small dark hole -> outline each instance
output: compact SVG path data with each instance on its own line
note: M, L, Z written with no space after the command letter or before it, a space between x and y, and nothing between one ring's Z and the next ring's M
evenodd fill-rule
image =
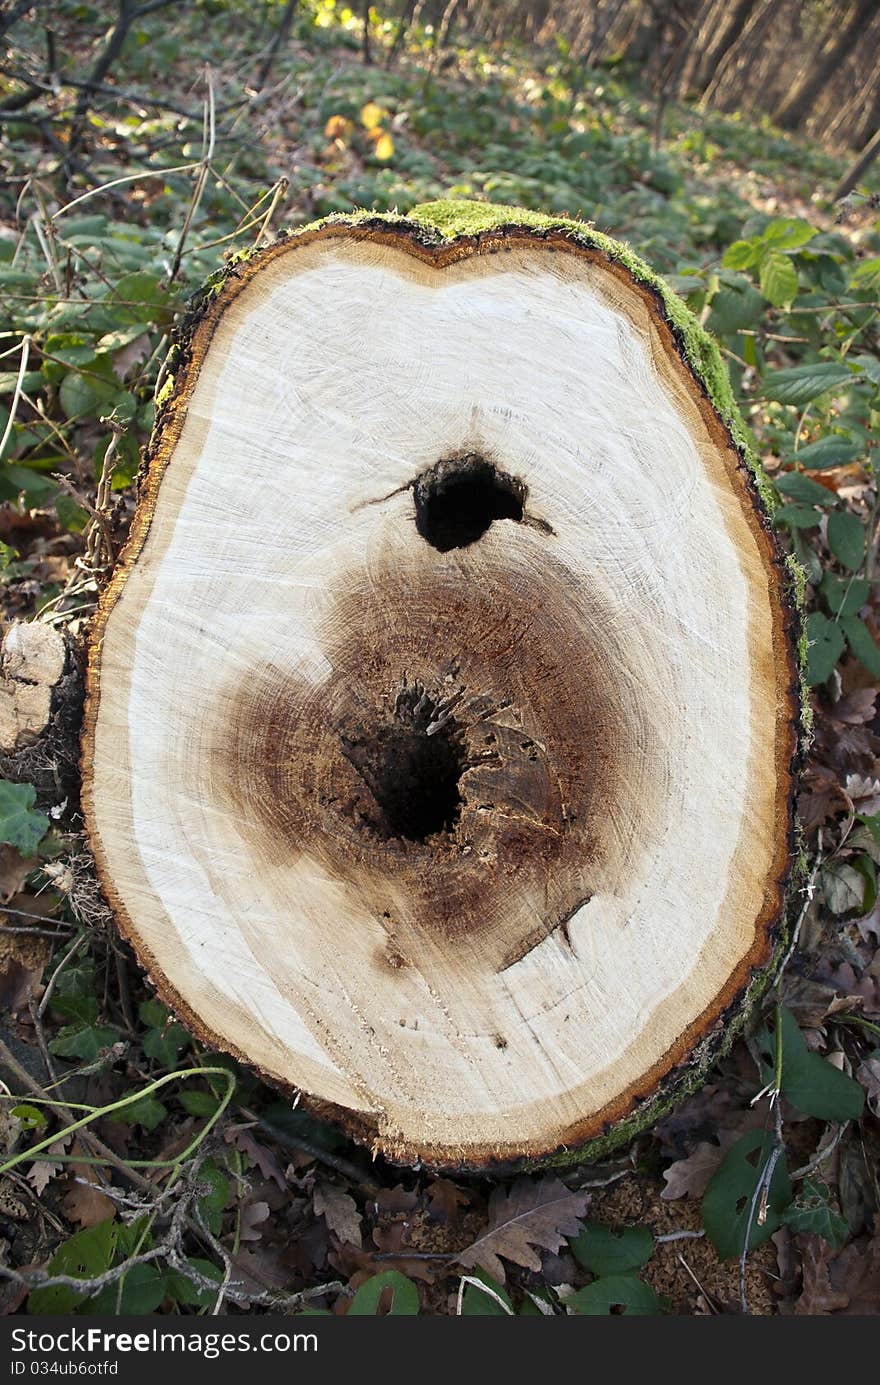
M468 454L462 457L444 460L417 478L414 489L417 530L424 539L440 552L469 546L481 538L496 520L506 519L522 522L527 488L522 483L499 471L487 460L475 454Z
M451 718L429 736L428 731L440 709L436 701L428 698L420 684L398 697L394 717L359 739L342 741L345 752L369 790L375 807L370 815L372 829L381 837L420 842L453 829L463 806L458 782L466 766L467 752L461 727Z

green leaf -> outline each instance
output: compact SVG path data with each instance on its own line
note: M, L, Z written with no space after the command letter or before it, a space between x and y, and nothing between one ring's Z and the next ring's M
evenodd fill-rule
M25 1130L44 1129L47 1124L46 1116L37 1108L28 1104L21 1104L12 1108L11 1115L17 1119Z
M569 1245L578 1263L596 1275L616 1275L640 1269L649 1259L653 1250L653 1235L646 1226L638 1226L615 1228L595 1222L586 1222L582 1233L573 1238L569 1238Z
M167 1107L152 1095L148 1095L135 1102L131 1102L108 1118L115 1122L141 1126L148 1131L152 1131L160 1125L167 1115Z
M783 1215L782 1221L795 1233L816 1234L838 1249L844 1245L849 1236L849 1227L846 1221L830 1204L830 1189L817 1179L806 1179L798 1197Z
M785 505L776 511L773 517L774 525L783 525L792 529L807 529L817 527L821 521L821 516L815 508L796 505Z
M380 1301L389 1300L386 1316L413 1316L419 1314L419 1299L417 1287L407 1278L397 1271L389 1270L371 1277L358 1290L349 1307L348 1316L379 1316Z
M759 280L761 289L768 301L775 307L788 307L798 292L798 277L796 269L788 255L774 251L764 257L761 264Z
M773 1145L772 1135L756 1130L747 1133L728 1150L707 1188L702 1205L703 1223L709 1237L722 1258L735 1258L742 1254L752 1205L761 1176L768 1163ZM781 1214L791 1201L791 1190L785 1158L783 1153L776 1162L767 1195L767 1214L763 1223L759 1221L757 1206L751 1220L747 1249L752 1250L769 1238L781 1223Z
M792 1013L784 1007L781 1011L782 1039L782 1090L787 1099L803 1114L831 1121L842 1121L860 1118L864 1105L864 1091L858 1082L839 1070L821 1056L809 1050Z
M49 828L49 820L43 813L33 810L37 792L32 784L16 783L0 779L0 842L16 847L24 857L33 856Z
M113 1220L107 1220L77 1233L64 1242L49 1262L47 1268L49 1275L65 1275L80 1278L94 1278L106 1272L111 1266L116 1245L118 1226ZM68 1285L31 1290L28 1300L28 1312L37 1315L68 1315L85 1296Z
M98 1059L102 1051L109 1048L119 1040L119 1031L111 1027L81 1023L63 1027L49 1045L50 1052L59 1056L79 1058L92 1063Z
M842 565L853 571L859 568L863 560L865 549L865 529L860 519L850 511L841 510L834 513L828 518L827 539L830 550Z
M467 1283L462 1298L462 1315L489 1316L499 1316L503 1317L513 1315L514 1311L512 1302L505 1289L480 1268L469 1271L467 1278L471 1280L477 1280L492 1292L486 1293L474 1283Z
M749 268L757 264L761 255L761 246L759 240L739 240L732 243L725 252L722 261L723 266L728 269L737 271Z
M652 1287L633 1275L610 1275L596 1280L566 1299L566 1308L570 1314L604 1316L616 1311L625 1315L658 1315L661 1311L660 1301Z
M167 1279L167 1293L179 1304L196 1307L211 1307L216 1301L216 1293L200 1287L180 1270L168 1270ZM219 1285L223 1277L221 1269L210 1261L197 1257L191 1257L185 1262L199 1272L204 1277L215 1282Z
M852 652L873 678L880 679L880 649L864 622L858 616L852 615L841 619L840 623L847 642Z
M837 498L834 492L798 472L784 472L774 477L774 483L780 493L806 505L816 505L824 507L834 506Z
M857 614L867 601L871 588L870 583L867 579L853 577L843 578L826 571L822 576L820 589L832 613L843 619Z
M184 1091L179 1094L178 1099L180 1103L189 1114L198 1117L209 1117L215 1114L219 1105L219 1099L210 1092L196 1091Z
M92 374L86 375L75 372L67 374L61 384L59 392L59 400L63 413L68 420L79 419L97 419L108 412L108 407L119 391L118 383L115 379L104 379Z
M822 470L844 465L860 455L864 450L864 445L857 440L839 435L828 435L809 444L797 451L791 460L808 470Z
M168 1293L167 1272L152 1263L134 1265L126 1274L122 1281L109 1285L89 1302L89 1311L100 1314L125 1315L145 1315L155 1313Z
M807 222L798 218L778 218L770 222L763 232L762 239L776 250L791 250L800 248L816 236L819 232Z
M820 612L812 612L806 619L806 632L808 641L807 664L807 680L810 686L816 686L828 680L845 648L844 636L839 624L833 622Z
M801 406L820 396L827 391L855 378L847 366L836 362L814 362L809 364L768 373L763 381L766 398L786 404Z
M142 1002L139 1008L139 1014L142 1021L150 1026L144 1037L143 1045L146 1055L170 1071L176 1066L180 1053L190 1043L190 1036L183 1026L171 1019L170 1013L162 1005L155 1001Z
M207 1184L210 1188L199 1200L198 1206L208 1228L215 1236L219 1235L222 1228L222 1214L229 1202L232 1190L230 1180L219 1168L213 1159L207 1159L200 1168L198 1178L200 1183Z

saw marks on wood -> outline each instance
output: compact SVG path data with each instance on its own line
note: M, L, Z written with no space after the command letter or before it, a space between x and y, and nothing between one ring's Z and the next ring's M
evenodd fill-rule
M685 1055L765 955L785 864L791 693L777 574L736 458L643 290L590 255L514 236L503 254L426 253L400 233L365 238L337 227L274 250L200 325L174 435L160 436L148 507L93 652L88 818L105 885L143 959L191 1023L271 1076L345 1111L392 1156L470 1163L546 1151L596 1132Z

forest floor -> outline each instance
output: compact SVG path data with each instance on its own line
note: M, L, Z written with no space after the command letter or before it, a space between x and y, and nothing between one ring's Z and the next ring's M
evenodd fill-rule
M45 765L0 765L0 1064L8 1099L0 1104L0 1299L7 1312L127 1312L284 1311L470 1313L859 1313L880 1311L880 917L876 881L880 850L880 612L875 451L880 409L880 238L874 182L837 207L829 199L847 158L747 118L672 104L662 114L632 73L581 69L562 53L460 44L435 63L428 36L418 30L388 68L393 26L375 20L372 65L361 62L359 21L329 0L310 0L261 91L254 82L272 33L233 1L203 10L184 5L143 19L79 120L75 102L105 37L99 8L60 5L53 69L37 26L16 25L8 36L0 105L24 95L0 153L0 582L4 620L42 618L81 645L111 558L134 511L134 480L154 416L153 391L185 299L231 255L317 217L358 207L401 210L439 196L485 199L593 220L660 270L718 339L778 498L776 521L806 567L815 736L799 805L812 869L796 914L798 946L748 1028L700 1091L608 1162L515 1181L441 1178L377 1161L187 1033L157 1001L95 892L73 781ZM562 1235L540 1210L554 1188L584 1222L580 1235ZM504 1230L515 1212L534 1221L530 1254ZM95 491L113 438L113 462L98 524ZM84 1283L37 1283L43 1269Z

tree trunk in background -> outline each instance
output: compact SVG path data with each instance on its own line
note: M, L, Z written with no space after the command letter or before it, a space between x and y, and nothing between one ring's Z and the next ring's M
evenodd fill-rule
M774 113L775 122L787 129L797 129L809 115L815 99L838 69L853 51L877 12L877 0L857 0L856 6L840 36L824 56L819 57L813 71L783 102Z
M256 90L261 90L266 83L280 51L288 39L299 0L288 0L267 53L256 80Z
M776 0L764 0L759 9L753 3L750 7L751 11L747 22L734 42L727 47L716 69L713 77L701 98L700 106L707 106L715 99L729 75L734 71L741 61L756 51L773 19Z
M834 192L834 199L838 200L853 191L864 174L880 153L880 129L878 129L861 153L844 176Z
M729 4L722 0L719 9L720 24L714 41L708 45L699 62L694 78L694 89L702 95L713 79L718 67L728 52L738 40L757 5L760 0L740 0L731 13Z

